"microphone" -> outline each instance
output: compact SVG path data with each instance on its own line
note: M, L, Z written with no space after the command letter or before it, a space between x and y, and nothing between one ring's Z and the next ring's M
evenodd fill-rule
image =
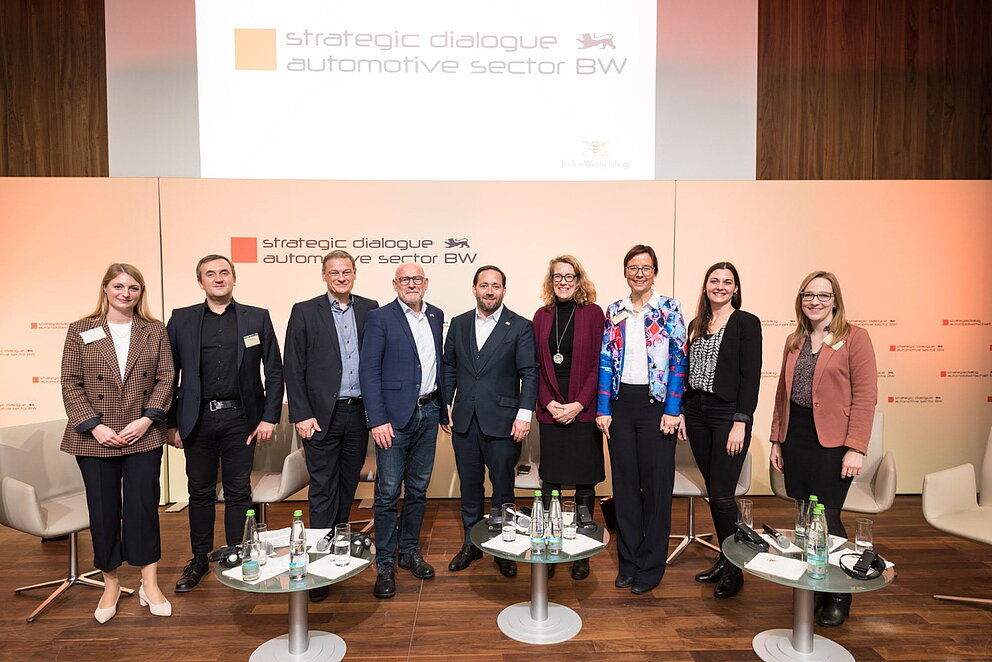
M773 537L780 547L788 549L790 545L788 538L772 527L766 524L763 524L763 529L765 533Z
M315 546L317 552L325 552L330 548L331 542L334 536L333 527L325 536L318 540Z

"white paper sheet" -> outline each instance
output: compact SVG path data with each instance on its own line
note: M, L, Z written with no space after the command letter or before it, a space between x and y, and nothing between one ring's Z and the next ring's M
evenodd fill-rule
M289 554L276 557L270 557L267 563L260 568L259 578L254 581L249 581L245 583L255 584L283 573L289 570ZM243 577L242 568L240 565L233 568L223 571L224 575L241 581L245 581Z
M798 559L790 558L766 552L761 552L745 565L748 570L785 578L794 581L799 579L806 572L806 563Z
M318 575L333 580L353 571L358 568L369 564L369 560L351 557L348 566L339 566L335 565L333 555L329 554L309 564L308 571L311 574Z

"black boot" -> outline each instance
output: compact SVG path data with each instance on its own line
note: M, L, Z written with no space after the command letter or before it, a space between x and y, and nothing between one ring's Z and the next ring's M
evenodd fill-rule
M723 599L735 596L740 590L744 584L744 580L742 570L731 563L727 563L724 568L723 573L717 586L714 592L714 597L718 599Z
M852 598L851 593L831 593L827 597L817 618L817 624L824 627L834 627L842 625L849 615Z
M587 558L572 562L571 577L576 580L584 580L589 576L590 570L589 559Z
M824 604L829 594L822 592L818 591L814 591L813 606L813 611L814 615L818 615Z
M593 519L593 515L595 508L596 499L595 495L586 495L578 496L575 497L576 504L577 530L580 532L589 532L595 530L596 526Z
M712 567L695 575L695 581L702 583L711 583L719 581L723 574L728 561L722 552Z

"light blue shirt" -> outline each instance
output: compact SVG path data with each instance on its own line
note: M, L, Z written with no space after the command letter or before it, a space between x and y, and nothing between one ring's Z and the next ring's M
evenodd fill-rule
M427 395L437 389L437 358L434 338L428 317L425 311L427 303L423 303L421 313L418 315L407 305L401 299L397 298L412 332L417 349L419 364L421 371L421 382L418 395Z
M338 394L338 398L361 397L361 392L359 380L359 350L356 318L353 303L343 308L337 300L328 294L333 323L336 330L342 365L342 375L340 387Z

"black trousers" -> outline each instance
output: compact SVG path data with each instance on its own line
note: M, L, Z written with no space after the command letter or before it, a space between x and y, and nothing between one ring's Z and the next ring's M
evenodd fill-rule
M697 465L704 479L708 495L711 514L719 542L733 534L738 513L735 498L735 491L749 447L751 434L751 423L746 424L743 450L739 454L732 456L727 453L727 439L734 422L736 403L725 401L713 394L699 391L689 391L685 397L683 410L691 449Z
M162 454L161 447L151 451L111 457L76 456L77 462L84 481L94 553L94 567L107 572L115 570L125 561L130 565L140 567L157 562L161 556L160 531L158 513L160 494L159 482Z
M247 511L252 505L250 478L256 444L247 445L246 441L251 431L243 410L239 407L213 412L205 409L201 411L200 418L189 438L183 440L188 481L189 503L188 509L191 545L194 556L203 557L208 556L213 547L217 473L220 465L225 505L225 545L235 545L240 543Z
M656 584L664 576L671 523L671 503L674 480L676 436L663 434L660 430L664 404L651 398L647 387L621 384L617 399L611 402L612 412L609 445L618 534L619 573L632 577L639 583Z
M304 442L306 464L310 475L309 500L309 514L310 526L314 528L328 528L348 521L352 505L367 451L368 435L364 409L361 404L338 403L335 407L329 426L321 440L312 439Z
M493 508L500 508L503 503L514 503L514 488L515 468L521 452L521 444L508 437L492 437L483 434L474 415L465 434L454 432L452 436L457 470L461 486L461 512L464 529L464 544L471 545L470 533L472 526L483 519L485 495L484 488L485 470L489 469L489 477L493 492L491 504Z

